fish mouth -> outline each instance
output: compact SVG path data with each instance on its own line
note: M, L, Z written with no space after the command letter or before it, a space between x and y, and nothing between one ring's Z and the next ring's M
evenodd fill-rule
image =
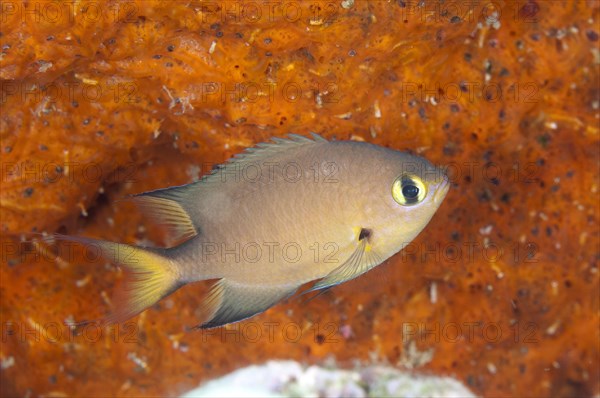
M442 180L438 185L435 193L433 199L434 203L438 204L439 206L444 199L449 190L450 186L450 184L447 176L444 175Z

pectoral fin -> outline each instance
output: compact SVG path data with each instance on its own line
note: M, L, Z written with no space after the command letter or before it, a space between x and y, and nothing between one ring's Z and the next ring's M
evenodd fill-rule
M204 303L205 311L210 314L208 320L197 326L202 329L212 328L222 326L229 323L240 321L262 312L295 293L298 287L289 285L263 286L250 285L242 284L224 279L221 279L212 289Z
M352 254L343 264L336 268L314 285L306 293L317 290L331 287L353 279L365 273L381 263L382 259L373 249L369 242L371 231L367 229L361 229L358 238L358 243L356 249Z

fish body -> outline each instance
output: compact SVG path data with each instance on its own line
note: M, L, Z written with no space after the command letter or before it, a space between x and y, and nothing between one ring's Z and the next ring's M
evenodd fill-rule
M107 253L112 253L111 259L131 271L128 293L122 293L119 307L108 321L120 321L133 316L185 284L203 280L218 279L203 304L207 319L200 327L215 327L247 318L263 311L296 292L304 283L316 281L311 290L323 289L360 276L398 252L414 239L427 224L445 197L450 185L443 171L422 158L369 143L349 141L328 141L313 133L313 138L291 135L289 139L275 138L273 143L264 143L247 150L195 183L139 194L133 199L152 217L183 243L168 249L139 248L111 242L93 241Z

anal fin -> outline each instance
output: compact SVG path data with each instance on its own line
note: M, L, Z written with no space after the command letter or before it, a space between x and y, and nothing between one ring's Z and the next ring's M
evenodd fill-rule
M204 329L217 327L246 319L264 311L276 304L280 301L294 294L299 286L293 285L259 286L243 284L224 279L222 279L215 284L205 301L204 305L206 312L210 314L208 319L198 326L198 328Z

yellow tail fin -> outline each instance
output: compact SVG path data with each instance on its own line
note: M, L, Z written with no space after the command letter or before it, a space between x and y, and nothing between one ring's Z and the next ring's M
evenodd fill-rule
M175 291L181 286L179 270L175 263L167 256L167 251L163 249L144 248L123 244L86 238L59 235L57 239L72 241L97 248L105 259L123 267L126 273L125 287L116 293L114 303L114 312L103 320L107 323L119 323L136 315Z

